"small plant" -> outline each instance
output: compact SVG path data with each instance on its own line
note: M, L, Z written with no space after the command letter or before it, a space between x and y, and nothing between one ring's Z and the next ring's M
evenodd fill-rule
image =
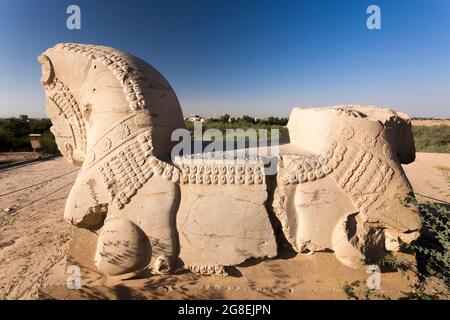
M450 153L450 126L444 125L439 125L435 126L413 126L413 131L415 144L417 152L429 152L446 153Z
M363 291L364 297L367 300L371 300L372 297L381 300L391 300L391 298L384 294L380 292L377 292L373 289L371 289L366 286Z
M409 262L401 258L401 256L386 255L383 259L377 261L373 261L366 259L361 262L366 265L377 264L381 268L386 267L394 269L401 272L405 276L411 290L405 293L404 299L425 300L444 298L448 299L450 296L450 206L445 204L441 204L426 202L419 202L413 198L409 199L417 204L419 211L421 220L423 227L420 238L410 245L400 240L401 247L406 250L415 252L417 265ZM383 299L388 299L390 298L366 288L363 293L365 298L375 297ZM410 279L407 271L412 272L419 281ZM350 288L344 287L350 294Z
M359 300L359 299L355 292L354 284L351 284L346 281L341 285L341 288L344 294L346 295L347 299L350 299Z
M371 296L372 296L373 290L367 287L365 287L364 290L364 297L366 300L370 300Z
M41 143L42 147L41 151L46 154L51 154L51 155L55 154L59 154L59 152L58 148L56 144L54 135L48 130L42 134L41 139Z
M394 256L390 254L385 255L382 259L376 260L372 260L368 258L366 258L362 260L362 264L367 265L374 265L374 264L378 265L381 269L385 267L393 269L399 271L406 271L411 269L411 263L399 257Z
M26 260L24 266L23 264L21 268L7 290L4 292L0 298L0 300L5 300L9 298L13 292L23 280L28 270L29 266L28 264L28 260Z
M411 285L412 292L407 296L412 299L437 299L439 295L449 297L450 295L450 206L443 204L439 204L427 202L417 203L420 213L420 218L423 225L423 229L421 237L414 243L410 245L403 242L401 244L403 248L411 249L415 251L418 263L416 272L421 282ZM433 289L435 293L430 294L426 292L426 283L430 285L433 281Z
M419 283L415 283L411 285L410 284L411 291L406 293L406 297L402 299L404 300L435 300L439 299L439 296L435 294L429 293L428 293L426 289L425 282L421 282Z

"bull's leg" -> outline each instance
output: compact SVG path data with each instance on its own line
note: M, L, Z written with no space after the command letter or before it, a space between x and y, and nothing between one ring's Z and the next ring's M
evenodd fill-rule
M95 257L95 264L102 273L113 276L128 274L142 270L149 264L152 254L152 250L150 242L148 238L141 228L129 220L124 218L117 217L113 218L107 218L104 225L101 230L97 242L97 247Z
M179 201L179 192L178 185L159 176L155 175L139 191L130 202L120 209L112 205L108 211L108 215L99 237L96 256L96 265L104 273L111 275L116 275L139 271L150 266L153 272L166 273L170 272L178 256L179 248L177 232L175 222L175 217Z
M344 216L335 226L332 233L332 249L335 253L336 257L344 264L352 268L357 268L361 266L365 260L375 261L381 259L387 252L385 249L385 241L384 230L379 224L368 222L364 217L357 213Z

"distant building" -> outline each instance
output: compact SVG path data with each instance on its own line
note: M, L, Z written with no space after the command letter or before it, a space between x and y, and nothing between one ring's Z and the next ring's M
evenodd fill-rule
M185 121L192 121L190 122L198 121L203 122L205 121L204 117L201 116L197 114L193 114L193 115L188 116L190 117L185 118Z

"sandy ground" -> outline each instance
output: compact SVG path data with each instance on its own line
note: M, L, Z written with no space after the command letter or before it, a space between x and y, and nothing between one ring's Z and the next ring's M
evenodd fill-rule
M432 120L412 120L412 125L417 126L429 126L442 125L446 125L450 126L450 119L434 119Z
M170 299L191 298L276 299L343 299L347 298L342 289L342 285L347 282L356 286L361 294L368 276L365 269L351 270L341 265L330 252L311 255L293 255L289 252L283 253L280 258L261 262L251 261L238 267L230 277L198 277L186 272L171 276L153 276L149 278L123 281L99 277L87 270L82 270L82 287L79 291L66 289L65 262L70 240L70 226L62 220L65 200L76 175L73 167L61 158L53 160L30 164L0 172L0 299L35 299L43 296L39 292L63 299L136 298ZM434 154L418 153L416 162L404 167L416 192L424 196L450 203L450 154ZM401 297L409 288L404 276L392 271L384 271L382 275L383 293L392 297ZM66 173L70 173L62 177L10 195L4 194ZM4 212L8 208L13 208L8 212Z
M416 153L416 161L408 165L403 166L406 173L412 185L417 197L431 202L450 202L450 154L424 153Z
M66 176L10 195L0 196L0 298L9 299L27 299L36 298L38 289L42 286L48 270L59 260L64 256L68 246L69 234L69 225L63 221L63 210L66 197L76 176L76 171ZM0 172L0 195L31 185L74 170L62 157L54 160L30 164ZM34 203L29 203L47 195L48 196ZM8 208L14 208L9 212L4 212Z
M2 164L27 160L34 159L40 156L39 155L38 153L28 152L3 152L1 153L0 154L0 165Z

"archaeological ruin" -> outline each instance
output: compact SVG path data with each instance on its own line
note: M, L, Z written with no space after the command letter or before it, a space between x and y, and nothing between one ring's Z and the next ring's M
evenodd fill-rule
M59 44L44 52L38 59L42 66L41 82L46 94L46 111L53 124L52 130L62 155L80 170L66 202L64 219L73 225L73 239L68 260L96 270L102 274L124 278L138 275L146 270L164 275L184 268L200 275L227 275L227 268L238 265L251 258L276 258L281 246L289 245L299 254L327 251L334 253L341 263L357 269L363 259L378 260L391 251L400 251L400 242L410 243L418 237L421 226L413 199L412 188L401 166L416 159L410 119L406 114L371 106L350 105L321 108L293 108L286 128L285 141L280 142L278 154L273 154L277 164L276 172L269 172L263 159L196 159L188 154L173 159L171 153L174 143L170 137L174 130L185 127L181 108L174 90L157 70L142 60L127 53L105 46L78 44Z

